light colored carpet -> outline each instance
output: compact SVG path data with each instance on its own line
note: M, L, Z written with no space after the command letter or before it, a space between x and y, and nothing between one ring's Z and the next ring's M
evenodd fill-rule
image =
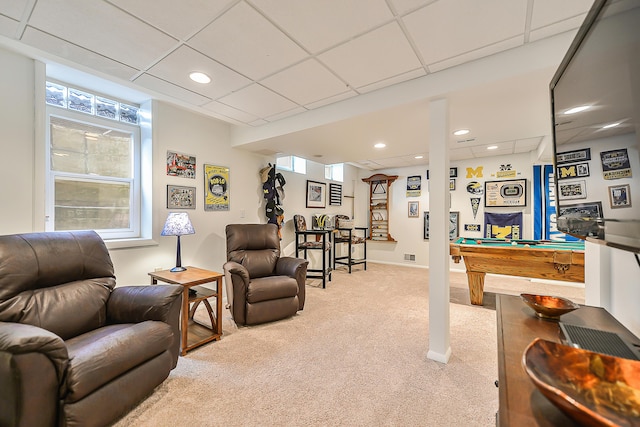
M156 391L115 425L119 427L135 426L370 426L494 426L499 394L493 382L497 379L496 325L495 311L481 307L452 303L450 308L452 357L447 365L427 359L428 343L428 270L415 268L369 263L367 272L357 267L352 274L338 270L325 290L320 287L319 280L308 281L306 308L293 318L257 326L235 328L225 309L222 339L192 351L180 359L177 367ZM526 280L494 276L487 278L487 291L529 292L538 285ZM583 289L541 285L551 294L584 299ZM466 274L451 273L451 288L466 288Z

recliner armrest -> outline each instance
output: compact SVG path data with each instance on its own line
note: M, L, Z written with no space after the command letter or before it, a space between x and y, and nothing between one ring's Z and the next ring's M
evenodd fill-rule
M148 320L162 321L168 323L175 320L171 318L172 308L175 304L180 307L183 288L181 285L161 284L150 286L128 286L116 287L111 294L107 303L107 318L109 323L138 323Z
M55 334L47 330L31 325L18 323L4 322L0 322L0 351L15 355L31 353L40 353L45 355L52 363L55 369L58 382L61 383L66 371L69 361L67 349L63 340Z
M176 367L180 351L180 313L182 305L182 297L183 289L182 285L164 284L146 286L128 286L116 287L112 292L107 303L107 322L112 323L138 323L149 320L156 321L161 321L168 324L173 332L174 340L169 350L172 357L172 369Z
M299 258L289 257L280 257L276 264L275 275L285 275L291 277L296 278L299 270L302 266L308 264L308 260Z

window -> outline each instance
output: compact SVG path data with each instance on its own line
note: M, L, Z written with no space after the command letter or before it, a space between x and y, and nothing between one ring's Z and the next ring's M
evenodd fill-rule
M343 182L344 178L343 176L344 172L343 163L338 163L340 164L325 165L325 178L328 179L340 182Z
M278 157L276 160L276 168L283 170L297 172L295 173L306 174L306 160L302 158L294 156L285 156L283 157Z
M47 119L48 159L47 200L46 205L48 218L46 229L50 231L77 230L95 230L105 239L140 238L140 212L141 208L140 185L140 131L137 107L124 104L78 90L47 82Z

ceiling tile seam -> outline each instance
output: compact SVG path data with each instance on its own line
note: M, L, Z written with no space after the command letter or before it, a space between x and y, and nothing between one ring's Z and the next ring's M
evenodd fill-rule
M127 64L123 62L94 51L90 49L72 42L68 40L64 39L38 28L30 25L26 26L37 31L47 35L53 38L61 41L78 48L91 53L97 56L113 62L135 70L139 70L139 67ZM72 61L77 64L86 66L95 70L100 71L86 64L79 63ZM24 43L28 45L30 44Z
M146 72L142 72L144 73L138 73L141 74L137 77L140 77L145 74L147 74L172 86L183 89L184 90L193 94L207 99L207 101L202 104L195 104L200 107L201 107L212 101L214 101L214 99L210 97L194 91L190 89L174 83L157 76L152 73Z
M390 76L388 76L379 80L365 84L356 88L349 86L351 88L355 90L357 89L362 90L368 87L370 87L378 84L388 80L392 80L398 77L412 73L417 70L423 70L423 67L418 67L413 69L404 71L400 73ZM365 93L369 91L365 91L363 92L358 92L358 94ZM424 76L431 74L429 73L420 77L426 77ZM399 82L396 83L388 86L393 86ZM411 80L413 79L408 79Z
M425 60L417 46L411 34L406 27L404 22L401 18L397 18L396 21L412 49L417 58L427 74L431 74L429 68Z
M19 24L16 30L16 40L21 40L23 36L29 21L32 15L38 0L29 0L25 5Z
M228 12L239 3L243 0L237 0L231 2L209 21L201 27L199 29L195 30L191 33L186 35L183 39L184 42L186 42L194 37L206 28L212 24L219 19Z
M338 97L342 95L347 94L352 91L356 91L350 87L346 87L348 88L343 92L342 92L319 99L309 102L301 106L308 110L311 110L316 109L308 106L314 104L330 99L334 97Z
M300 107L305 109L305 111L309 111L309 109L292 100L280 93L276 92L265 86L257 82L251 83L257 85L268 91L289 101L296 105L293 109ZM263 120L268 121L264 116L259 115L246 111L240 109L221 100L225 96L214 99L217 102L226 106L253 116ZM271 116L284 113L292 109L288 109L282 111L278 113L272 114ZM229 94L225 95L226 96L239 91L242 89L238 89L237 91L234 91Z
M178 40L174 47L167 50L166 53L158 57L158 59L150 62L149 64L144 67L130 79L133 81L145 73L146 73L153 67L158 64L163 60L180 48L180 47L184 45L184 42Z
M519 33L510 37L487 44L477 48L466 51L448 58L439 59L438 61L428 64L429 66L433 66L438 64L456 59L472 53L478 51L491 47L510 40L511 39L524 38L524 33ZM505 50L503 49L497 52L487 55L482 55L482 57L490 57L501 53ZM522 40L520 46L525 44ZM510 50L514 48L510 48L506 50Z
M528 0L527 3L527 8L525 17L524 34L524 42L525 44L529 42L530 40L530 34L532 22L533 12L534 0Z
M129 12L128 10L122 8L116 4L113 3L109 0L103 0L108 4L113 7L128 15L134 19L156 30L177 41L180 41L180 38L168 33L168 32L143 19L139 16Z

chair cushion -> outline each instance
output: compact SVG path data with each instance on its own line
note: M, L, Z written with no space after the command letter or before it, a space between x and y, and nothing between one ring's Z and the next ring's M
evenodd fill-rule
M88 395L102 386L130 370L167 350L173 341L174 337L170 326L164 322L156 321L147 321L140 323L111 325L103 327L71 339L66 342L68 350L70 362L67 373L67 391L66 402L75 402Z
M241 263L247 270L249 272L249 276L258 278L260 277L272 275L274 273L276 264L279 257L279 254L270 249L265 249L261 250L246 251Z
M247 290L247 303L254 303L282 298L295 297L298 292L298 286L297 281L293 278L285 276L272 276L262 278L252 279Z

